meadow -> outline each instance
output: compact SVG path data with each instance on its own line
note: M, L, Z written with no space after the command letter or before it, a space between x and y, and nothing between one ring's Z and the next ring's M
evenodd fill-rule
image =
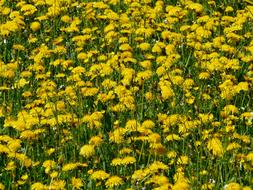
M253 2L249 0L178 0L105 0L101 1L79 0L0 0L0 190L19 189L44 190L84 189L91 190L223 190L249 190L253 189L253 63Z

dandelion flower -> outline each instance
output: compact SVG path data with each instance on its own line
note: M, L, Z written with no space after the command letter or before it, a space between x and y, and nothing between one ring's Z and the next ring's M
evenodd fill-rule
M179 135L175 134L171 134L167 136L166 139L168 141L175 141L173 140L178 141L181 139Z
M4 190L5 188L5 187L1 182L0 184L0 190Z
M123 179L117 176L111 176L106 182L105 184L107 188L110 188L121 185L123 183Z
M111 175L102 170L98 170L98 171L93 172L90 177L91 179L96 180L104 180L106 179Z
M5 168L5 170L10 171L16 169L16 165L14 161L10 161ZM1 188L0 187L0 189L1 189Z
M156 161L152 163L149 167L149 171L152 173L158 172L160 170L167 170L170 168L168 166L163 163L159 161Z
M131 156L128 156L124 158L123 159L122 161L124 165L132 164L136 162L136 159L135 158Z
M71 181L73 188L77 189L81 189L82 185L83 187L83 183L82 179L73 177L72 176Z
M85 145L81 147L80 154L81 155L87 158L89 158L95 154L95 152L94 145Z
M225 184L224 190L241 190L241 188L240 184L233 182L231 183L230 183L226 185Z
M46 189L46 186L39 182L35 182L37 183L32 184L31 189L34 190L42 190ZM0 189L1 189L1 188L0 187Z
M49 189L62 190L66 189L65 186L66 186L66 182L63 180L56 180L54 181L50 184Z
M190 160L188 156L179 156L181 157L177 160L177 164L187 165L188 164Z
M91 139L89 140L89 144L96 146L99 146L103 141L103 139L99 136L95 136L91 137Z
M199 75L199 79L208 79L210 76L211 75L207 72L201 72Z
M123 163L121 158L116 158L112 160L111 165L114 166L122 165Z
M129 148L123 148L118 152L121 154L128 154L132 152L133 150Z
M51 178L56 178L57 177L59 173L57 171L53 171L50 175Z
M211 138L213 139L209 140L207 146L208 150L212 152L214 154L212 155L218 156L222 156L224 152L224 151L221 141L217 138Z
M34 33L35 32L37 31L41 28L41 24L40 23L36 21L37 22L32 22L30 26L30 27Z
M139 47L142 51L146 51L150 49L150 44L145 42L146 43L141 43L139 46Z
M79 165L78 163L67 163L69 164L65 164L62 168L62 171L67 171L76 169Z

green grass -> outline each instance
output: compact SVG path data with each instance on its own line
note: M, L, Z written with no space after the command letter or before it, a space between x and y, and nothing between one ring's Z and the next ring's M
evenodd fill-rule
M13 2L6 0L0 7L0 178L0 189L60 189L61 183L67 189L177 189L224 189L252 189L253 144L252 113L252 51L252 7L248 1L126 1L86 1L51 1L61 9L58 15L50 16L50 1L24 1L24 4L32 4L38 10L30 15L18 1ZM114 158L134 157L136 161L130 164L111 165ZM95 180L91 179L92 172L103 170L109 174L110 178ZM95 153L81 155L80 151L83 146L88 144L94 145ZM67 171L62 170L69 162L79 165ZM143 50L138 46L144 42L150 44L150 49ZM217 37L224 37L224 41L219 44L212 40ZM40 22L40 28L31 28L31 22ZM90 142L94 136L99 136L103 142ZM146 68L140 63L149 60L152 66ZM113 176L119 176L122 180L109 183ZM92 35L81 43L76 37L85 37L85 35ZM71 178L77 178L82 181L82 185L75 184ZM71 20L68 24L61 18L67 14ZM202 79L198 76L205 71L210 76ZM179 138L170 141L167 137L173 134ZM134 180L137 170L141 170L138 180ZM56 164L51 167L45 165L50 160ZM233 67L232 60L238 61L239 67ZM132 49L124 50L122 44L129 45ZM241 37L240 41L230 36L235 34ZM124 74L125 69L132 69L133 73ZM104 30L110 24L115 26L108 31ZM127 85L126 78L132 75ZM122 153L125 147L130 152ZM189 27L184 32L181 27ZM167 165L165 170L161 164ZM228 15L231 21L226 21ZM183 157L189 161L182 161ZM26 83L21 83L24 78ZM81 52L85 57L80 56Z

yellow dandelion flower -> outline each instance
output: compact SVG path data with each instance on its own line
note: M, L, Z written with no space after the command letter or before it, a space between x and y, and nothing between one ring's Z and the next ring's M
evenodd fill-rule
M208 150L212 152L214 156L222 156L224 154L224 150L221 142L218 138L212 138L212 139L208 141L207 146Z
M225 10L225 12L230 12L234 11L233 7L229 6L227 6Z
M20 137L22 139L33 139L37 136L36 135L33 131L28 130L24 130L26 131L21 132Z
M136 160L135 158L131 156L128 156L122 159L123 165L126 165L133 164L137 161Z
M251 120L253 120L253 112L245 112L241 114L240 117L243 118L247 119L250 123Z
M172 188L172 185L168 183L163 185L162 185L153 189L154 190L167 190Z
M46 188L47 187L43 184L39 182L35 182L37 183L33 183L31 186L31 189L34 190L45 190Z
M251 139L249 135L241 135L239 139L245 143L248 144L252 143L251 142L251 140L249 139Z
M14 44L13 47L13 49L21 51L25 51L25 47L23 45L19 44Z
M83 60L89 60L86 58L88 58L86 53L82 52L80 52L77 56L78 59Z
M150 102L151 101L153 100L153 96L152 92L146 92L145 95L145 99Z
M152 163L148 168L151 173L154 173L159 171L160 170L168 170L169 168L167 165L162 162L158 161L156 161Z
M70 23L71 22L71 18L67 15L63 15L61 18L61 21L66 23Z
M251 162L251 163L253 167L253 152L251 152L246 156L246 160Z
M16 165L14 161L10 161L5 168L5 170L10 171L16 169Z
M164 176L155 175L150 178L150 179L145 182L145 184L148 184L153 183L161 186L162 185L168 184L169 182L168 178L165 176Z
M151 128L155 127L155 123L151 120L146 120L140 125L143 127L149 129L153 129Z
M85 158L89 158L95 154L95 149L94 145L86 145L82 146L80 151L80 155L84 156Z
M60 190L65 190L66 188L65 189L66 183L64 180L54 180L56 181L51 181L53 182L49 185L49 189Z
M194 3L190 1L188 7L189 9L193 10L198 13L201 13L203 10L204 9L202 5L198 3Z
M116 5L121 1L117 0L109 0L109 2L107 3L114 5Z
M124 140L124 134L128 131L124 128L119 128L115 129L112 133L109 134L109 140L112 142L119 144L123 142Z
M246 186L241 189L243 190L252 190L252 188L248 186Z
M200 79L208 79L210 76L211 75L207 72L201 72L198 77Z
M111 163L112 167L113 166L123 165L123 162L121 158L114 158Z
M31 95L33 94L29 91L26 91L22 93L22 96L25 98L33 96Z
M148 136L148 141L151 143L157 143L161 141L161 137L160 134L157 133L153 133Z
M123 179L117 176L111 176L106 182L105 184L107 188L113 188L113 187L121 185L123 183Z
M126 37L120 37L119 40L120 45L121 44L126 43L128 43L128 38Z
M248 91L249 90L249 86L248 82L241 82L237 85L236 85L234 90L236 91L234 92L240 93L240 91Z
M141 61L140 64L144 69L151 69L152 65L151 61L149 60L144 60L146 61Z
M26 4L21 7L21 11L25 13L24 14L25 16L34 14L37 10L37 8L31 4Z
M49 173L52 168L56 167L56 162L52 160L47 160L43 162L43 167L45 167L45 172L48 173Z
M0 181L0 190L4 190L5 188L5 187Z
M189 180L184 176L184 172L181 170L183 170L182 168L178 168L176 173L173 177L176 182L173 186L172 189L173 190L190 190Z
M142 180L149 174L149 170L147 169L138 169L140 170L135 170L133 174L132 173L132 177L131 177L133 181L138 181Z
M83 187L83 183L82 179L73 177L72 176L71 181L72 187L76 189L81 189L82 185Z
M78 163L70 163L63 165L62 170L63 171L67 171L76 169L79 165Z
M21 179L25 181L26 180L27 180L29 176L28 175L27 173L23 175L22 174Z
M103 139L99 136L95 136L91 137L91 139L89 140L89 144L96 146L99 146L103 141Z
M35 32L37 31L41 28L41 24L38 22L36 21L31 23L30 27L34 33Z
M237 143L233 142L234 143L231 143L227 146L226 150L229 151L236 149L241 148L241 145Z
M166 100L174 96L174 93L171 87L167 86L163 85L165 86L160 86L161 90L161 93L163 100Z
M161 53L162 52L162 48L157 44L155 44L152 48L152 52L155 53Z
M184 81L184 78L181 76L170 76L170 78L173 84L177 85L181 85Z
M231 183L230 183L224 186L224 190L241 190L241 188L240 184L233 182Z
M57 177L59 173L56 171L52 171L50 174L51 179L52 178L56 178Z
M177 155L178 154L174 151L170 151L167 153L167 157L171 159L176 157Z
M10 150L10 151L15 152L20 148L21 148L21 140L17 139L13 139L9 141L7 145Z
M206 170L202 170L201 172L200 170L200 175L204 175L203 176L208 174L208 171Z
M110 174L109 174L102 170L97 170L99 171L95 171L91 174L90 178L94 180L104 180L108 178L109 178Z
M55 152L55 148L51 148L46 151L48 155L50 155L54 153Z
M168 141L175 141L173 140L177 141L181 139L179 136L180 135L175 134L171 134L167 136L166 139Z
M223 109L220 114L221 114L222 117L227 117L231 114L232 115L236 114L240 111L239 110L235 105L226 105Z
M190 161L189 157L187 156L180 156L180 158L178 158L177 163L178 164L187 165Z
M12 139L10 136L6 135L0 135L0 141L7 142L11 141Z
M198 116L203 124L204 123L212 122L214 117L213 114L206 114L202 113L204 114L200 113L199 114Z
M145 43L141 43L139 46L139 47L142 51L146 51L150 49L151 47L152 46L148 43L144 42Z
M125 127L126 130L132 132L133 131L137 131L140 126L140 123L137 121L133 119L134 120L128 120Z
M208 183L204 183L206 184L201 185L201 190L210 190L214 188L215 184L210 182Z
M125 44L120 45L119 49L123 51L131 51L132 49L132 47L127 43L123 43Z
M7 7L2 8L4 7L2 7L1 13L4 15L8 15L11 11L11 9ZM0 6L2 3L1 1Z
M133 152L133 150L129 148L122 148L119 152L119 154L129 154L129 153Z

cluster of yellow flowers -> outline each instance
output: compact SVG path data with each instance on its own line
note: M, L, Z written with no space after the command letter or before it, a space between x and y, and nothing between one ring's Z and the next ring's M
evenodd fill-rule
M54 189L133 189L176 190L203 189L250 190L253 186L253 104L252 100L253 74L253 7L250 1L181 0L177 1L151 0L104 0L98 1L66 0L0 0L0 189L31 189L35 190Z

